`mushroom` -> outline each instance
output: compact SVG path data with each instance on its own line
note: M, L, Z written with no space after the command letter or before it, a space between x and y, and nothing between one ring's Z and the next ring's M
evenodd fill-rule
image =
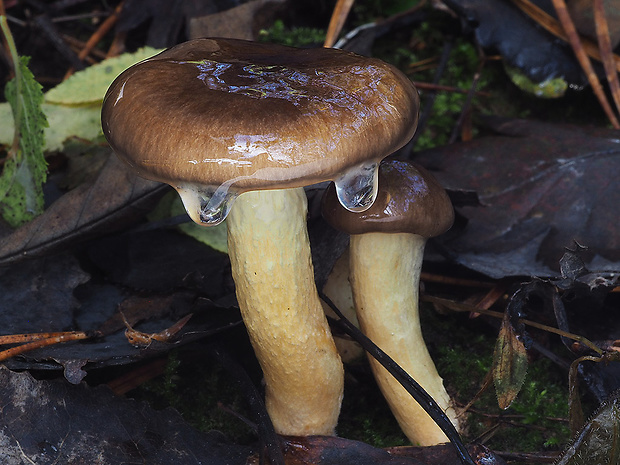
M316 291L306 226L307 202L303 186L333 179L340 202L351 210L364 210L376 197L376 168L380 160L410 140L417 121L418 95L410 81L394 67L377 60L334 49L302 49L230 39L204 39L183 43L129 68L114 81L105 97L102 113L103 133L118 156L143 177L167 183L177 190L191 219L206 226L220 223L227 216L229 251L239 307L264 375L267 408L277 433L291 435L334 434L343 391L343 369Z
M360 329L405 370L428 392L456 426L456 414L423 339L418 312L418 287L426 239L441 234L451 227L454 217L453 207L445 191L434 177L420 166L400 161L391 160L382 162L379 168L378 194L375 202L367 211L355 213L343 209L336 198L334 186L330 185L323 197L322 210L324 218L335 228L350 234L350 280ZM375 360L369 357L372 370L379 386L402 430L414 444L429 445L447 442L446 436L423 409L395 379Z

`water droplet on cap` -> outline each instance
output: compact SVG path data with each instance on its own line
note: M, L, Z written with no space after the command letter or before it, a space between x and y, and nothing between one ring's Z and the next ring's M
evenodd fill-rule
M180 196L187 212L195 223L205 226L216 226L225 220L235 200L239 194L237 191L229 189L228 186L223 185L219 186L205 186L186 185L175 187Z
M376 199L378 187L378 162L372 162L351 168L339 178L334 181L335 183L337 196L342 206L352 212L362 212L370 208Z

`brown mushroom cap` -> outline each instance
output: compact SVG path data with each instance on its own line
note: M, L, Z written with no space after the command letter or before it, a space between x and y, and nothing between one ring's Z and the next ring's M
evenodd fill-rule
M118 77L107 92L102 109L102 125L106 137L118 156L134 168L141 176L175 185L186 183L209 185L233 184L239 190L297 187L333 179L348 168L373 160L377 162L402 146L411 138L417 124L418 96L413 84L397 69L381 61L334 49L301 49L229 39L198 39L181 44L129 68Z
M334 184L330 185L323 196L322 205L323 216L333 227L351 235L373 232L396 233L413 233L427 238L436 236L446 231L453 225L454 211L448 195L435 177L422 167L413 163L394 160L381 162L379 169L379 182L377 198L372 206L364 212L354 213L343 208L337 200Z

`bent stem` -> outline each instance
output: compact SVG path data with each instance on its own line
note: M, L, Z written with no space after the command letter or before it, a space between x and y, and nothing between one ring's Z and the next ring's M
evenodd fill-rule
M280 190L247 192L238 197L228 216L228 230L229 252L239 306L253 346L263 370L266 386L266 406L277 433L287 435L334 435L343 393L344 371L316 290L306 225L307 201L302 188Z
M350 249L350 275L356 309L362 331L425 389L445 413L453 424L457 425L456 415L450 400L424 342L419 321L418 301L420 272L426 239L416 234L367 233L351 236ZM414 444L431 445L447 442L448 438L425 411L377 360L369 358L377 382L402 430Z

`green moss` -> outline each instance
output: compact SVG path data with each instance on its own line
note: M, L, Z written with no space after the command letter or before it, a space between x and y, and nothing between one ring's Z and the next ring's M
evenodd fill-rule
M223 406L247 418L249 414L244 399L235 387L235 384L221 366L207 361L186 360L182 362L176 352L171 352L162 375L144 384L131 394L135 398L149 402L155 408L161 409L171 407L175 409L192 425L202 431L218 430L237 443L249 443L255 440L254 432L240 420L222 408Z
M282 20L276 20L270 28L259 31L259 41L276 43L289 46L301 47L321 45L325 39L326 31L322 29L303 27L297 27L287 28Z
M409 443L399 427L372 376L368 365L364 363L360 370L349 367L347 371L351 374L348 378L345 388L345 394L338 426L338 435L345 438L364 442L373 446L381 448L401 445Z
M493 450L528 452L540 452L544 450L558 450L571 439L568 424L568 391L566 374L545 358L538 358L530 362L526 379L516 399L507 410L499 409L492 382L474 404L467 415L465 439L469 441L480 438ZM437 366L450 392L461 405L467 404L479 391L487 374L491 368L495 335L479 333L485 327L464 320L462 315L456 315L450 320L430 315L434 325L438 324L451 335L450 340L442 345L441 340L435 340L436 353L435 358Z
M429 10L429 19L418 27L396 32L379 39L373 48L373 55L394 65L404 72L415 82L433 83L438 64L446 44L445 21L444 17ZM441 90L435 92L433 106L423 131L417 136L416 151L446 144L455 126L466 103L467 97L466 93ZM455 38L444 70L438 83L442 86L452 87L467 92L471 88L474 76L478 70L480 60L475 45L463 38ZM492 79L494 70L484 68L476 89L484 89ZM426 97L430 95L431 90L419 89L421 100L422 112L428 111L424 106L428 101ZM471 108L478 109L485 99L475 95Z

